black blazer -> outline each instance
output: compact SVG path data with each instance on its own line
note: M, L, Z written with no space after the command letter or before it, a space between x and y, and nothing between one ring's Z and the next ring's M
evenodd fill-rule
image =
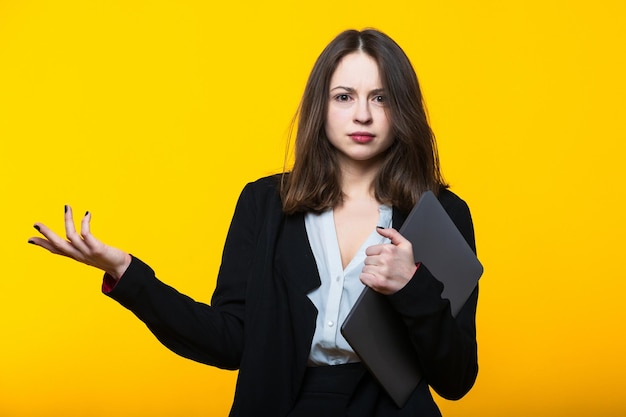
M134 257L124 276L108 294L137 315L164 345L178 354L196 361L226 369L240 369L230 416L285 416L295 403L304 374L314 330L317 311L306 295L321 283L307 237L303 214L283 216L278 190L278 175L261 179L245 187L238 201L225 244L217 285L210 306L193 300L158 280L150 267ZM369 373L365 372L352 398L349 412L355 416L440 416L439 412L430 394L429 385L440 395L449 399L459 399L472 387L478 371L475 319L478 288L455 318L451 317L449 301L441 298L442 286L422 264L408 285L388 298L404 320L421 364L424 377L405 407L398 409ZM450 191L443 190L438 198L473 249L474 237L469 210L464 202ZM393 226L399 229L405 217L394 209Z

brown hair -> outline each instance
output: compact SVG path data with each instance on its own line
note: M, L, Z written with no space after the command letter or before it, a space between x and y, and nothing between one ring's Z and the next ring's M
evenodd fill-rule
M315 63L310 75L296 116L298 120L295 144L295 161L291 172L283 175L281 183L281 195L284 212L290 214L309 211L318 212L334 207L341 203L343 195L340 185L340 175L335 149L326 137L324 125L326 121L331 77L343 57L351 53L359 51L366 53L377 62L386 96L386 109L395 140L385 154L381 168L373 184L376 199L408 213L424 191L431 190L437 194L441 188L447 187L441 173L434 134L429 126L421 92L415 72L408 58L400 47L388 36L376 30L368 29L363 31L349 30L341 33L325 48Z

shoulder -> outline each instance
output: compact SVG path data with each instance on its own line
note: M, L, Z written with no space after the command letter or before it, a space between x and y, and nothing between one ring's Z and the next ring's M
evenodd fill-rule
M463 199L453 192L448 189L442 189L437 196L439 201L446 211L453 218L455 215L468 216L470 212L467 203Z
M268 233L268 229L271 235L277 228L280 223L282 216L282 204L279 193L280 181L280 175L265 177L249 183L243 188L237 202L234 212L229 233L235 236L260 236L261 233Z
M469 207L466 202L453 192L447 189L444 189L439 192L438 198L441 204L447 213L471 247L475 252L474 235L473 224Z
M278 192L281 182L282 178L284 174L276 174L260 178L255 181L249 183L246 185L259 191L272 192L270 191Z
M463 206L467 207L466 203L463 199L453 192L448 189L442 189L439 193L438 198L441 204L445 207Z
M270 198L277 195L278 197L282 178L282 173L269 176L263 177L247 184L244 188L242 195L248 195L253 196L257 199Z
M240 204L250 205L262 210L270 208L282 207L279 190L281 182L282 174L277 174L266 177L263 177L247 184L246 185L241 193L239 200Z

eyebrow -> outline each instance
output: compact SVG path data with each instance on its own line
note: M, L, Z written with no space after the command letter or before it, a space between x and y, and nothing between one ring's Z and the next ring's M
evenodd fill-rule
M350 93L354 93L356 91L355 89L351 87L341 86L338 86L331 88L330 92L332 92L337 89L342 89ZM381 88L377 88L370 91L369 94L376 94L383 93L385 89Z

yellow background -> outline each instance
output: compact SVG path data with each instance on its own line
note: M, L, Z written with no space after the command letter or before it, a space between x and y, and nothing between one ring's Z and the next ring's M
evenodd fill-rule
M161 279L199 300L209 302L225 235L237 196L246 182L282 169L287 132L311 66L323 47L342 29L372 26L387 32L406 50L418 72L439 144L444 173L455 191L468 201L474 216L479 256L485 266L478 317L480 372L475 388L460 402L438 401L445 416L626 416L626 368L624 240L624 176L626 87L626 4L622 1L397 1L233 2L178 1L2 0L0 4L0 180L2 184L0 310L0 416L224 416L230 406L236 373L210 368L175 356L159 344L135 317L99 292L101 273L26 244L36 220L62 231L63 204L71 204L78 214L93 211L93 232L103 240L132 252L153 266Z

